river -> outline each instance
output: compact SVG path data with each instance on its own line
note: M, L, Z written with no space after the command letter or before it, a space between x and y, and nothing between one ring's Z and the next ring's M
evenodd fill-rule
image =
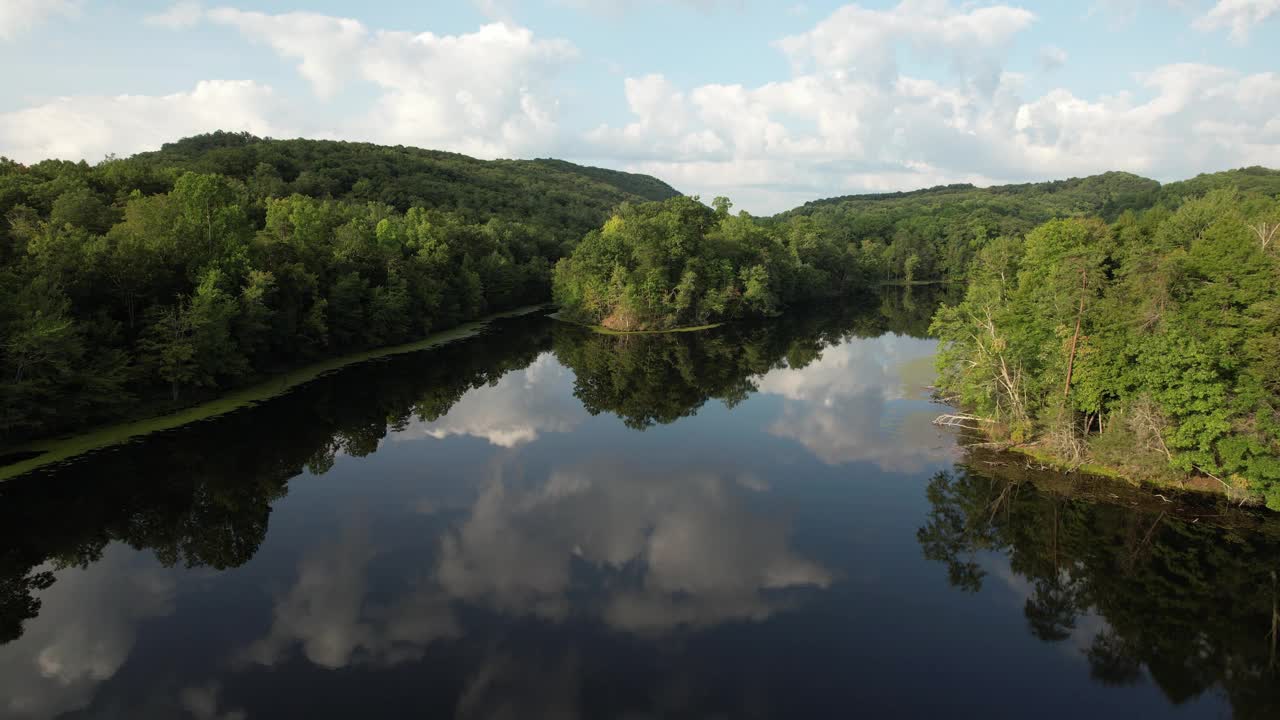
M671 335L605 336L538 315L498 320L476 338L344 368L252 407L86 454L0 483L0 717L258 718L1037 717L1279 718L1280 528L1272 518L1213 499L1159 498L1151 491L1033 468L1023 459L964 450L957 435L930 422L946 410L928 397L935 342L926 336L935 293L919 288L857 303L799 310L772 321Z

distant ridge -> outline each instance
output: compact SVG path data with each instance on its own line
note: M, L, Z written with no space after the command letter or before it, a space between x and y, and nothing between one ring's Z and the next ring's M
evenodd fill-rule
M415 206L459 212L477 222L492 217L532 222L544 227L566 229L562 239L575 239L598 224L621 202L661 201L681 194L665 182L651 176L578 165L555 159L517 160L482 160L456 153L400 145L391 146L360 142L299 139L282 140L221 131L165 143L159 151L140 153L125 161L161 171L192 171L221 174L255 186L271 186L266 194L273 196L296 193L321 198L383 202L402 211Z
M1162 203L1175 204L1186 198L1200 196L1215 189L1235 187L1242 191L1270 195L1280 194L1280 170L1254 166L1244 168L1201 174L1194 178L1166 184L1128 172L1113 171L1091 176L1044 182L1000 185L981 188L969 183L950 184L909 191L842 195L807 202L803 205L775 216L807 215L820 208L843 207L846 211L870 209L873 204L893 205L895 201L935 201L931 205L1010 197L1029 202L1045 216L1098 214L1110 220L1127 209L1139 210Z

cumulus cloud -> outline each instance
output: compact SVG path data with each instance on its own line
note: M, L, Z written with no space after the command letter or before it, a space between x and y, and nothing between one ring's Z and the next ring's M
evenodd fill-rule
M1247 42L1253 28L1280 12L1280 0L1217 0L1216 4L1205 14L1195 21L1195 26L1200 30L1211 31L1227 28L1233 41L1240 43Z
M126 154L155 149L162 143L179 137L217 130L242 130L263 136L284 132L273 118L278 115L277 99L271 88L252 81L231 81L211 80L198 82L191 91L159 96L133 95L61 97L32 107L0 114L0 153L23 162L33 162L49 157L96 161L111 153Z
M55 17L75 17L79 14L84 0L0 0L0 41L12 40Z
M970 71L979 70L974 61L982 59L982 54L1004 46L1019 32L1030 26L1035 19L1034 14L1024 9L1003 5L972 8L956 8L947 0L904 0L890 10L875 10L852 4L840 8L809 31L781 39L776 45L788 56L798 74L815 70L843 73L854 73L888 82L897 76L896 57L899 46L904 45L920 53L947 56L957 68Z
M469 33L442 35L369 29L358 20L306 12L271 14L228 7L203 8L199 3L186 0L144 20L150 25L178 30L205 22L230 27L250 41L263 44L295 66L320 101L334 101L342 91L356 84L376 92L370 110L343 114L326 127L303 127L292 112L270 87L251 81L208 80L199 82L193 91L163 95L69 96L0 115L0 152L24 162L49 157L96 160L108 153L126 154L149 149L179 137L214 130L243 130L258 134L335 137L445 149L482 157L544 154L559 142L558 101L550 86L560 69L577 58L577 48L564 40L536 38L530 30L507 23L491 23ZM0 24L0 30L36 16L25 10Z
M370 84L380 92L372 111L343 129L343 134L392 143L438 147L483 157L517 154L553 144L557 131L557 105L547 88L561 67L577 58L577 49L565 40L536 38L531 30L505 22L486 24L474 32L455 35L370 30L357 20L304 12L269 14L222 7L204 13L209 22L233 27L249 39L266 44L282 57L297 62L298 70L321 99L331 98L354 81Z
M298 61L298 72L311 84L317 95L330 98L347 82L354 71L355 56L368 45L369 31L357 20L305 12L293 12L275 15L220 6L208 11L206 16L211 22L234 27L248 38L266 44L284 58Z
M853 192L900 190L957 182L985 185L1094 173L1119 168L1171 180L1213 168L1274 163L1280 158L1275 119L1280 110L1275 73L1244 74L1204 64L1173 64L1134 75L1132 90L1098 97L1082 97L1063 87L1028 98L1023 77L1001 67L1010 41L1035 20L1027 11L1006 6L960 7L944 0L907 1L882 11L847 5L806 31L776 43L792 63L791 77L757 86L715 84L684 88L659 75L628 78L624 88L633 119L629 124L597 126L587 140L622 160L629 169L658 174L674 184L705 195L729 195L753 211L775 212L816 197ZM916 66L941 65L944 73L931 79L908 74L899 66L899 53L910 51ZM1066 54L1045 50L1046 66L1059 64ZM1220 108L1233 107L1228 118Z

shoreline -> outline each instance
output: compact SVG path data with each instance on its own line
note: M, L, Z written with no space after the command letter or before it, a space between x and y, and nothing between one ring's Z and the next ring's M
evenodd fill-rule
M600 325L581 323L561 317L559 312L555 312L547 316L554 320L579 327L585 328L599 334L621 336L697 332L714 329L723 326L724 322L695 326L684 326L665 329L628 331L616 330Z
M996 452L1020 456L1041 464L1042 468L1064 474L1073 474L1086 476L1110 483L1119 483L1133 489L1162 490L1204 498L1221 498L1241 507L1268 510L1265 504L1258 495L1251 494L1244 488L1234 488L1207 476L1190 476L1184 481L1170 479L1138 478L1126 473L1122 468L1098 463L1084 463L1075 465L1035 444L1012 444L996 448L988 448ZM1164 497L1158 493L1152 492L1153 497Z
M417 352L473 337L486 330L492 321L533 314L550 306L541 304L500 312L432 334L414 342L363 351L323 360L282 373L250 385L230 389L214 398L188 407L156 415L150 415L87 428L82 431L0 448L0 457L20 456L16 461L0 466L0 483L42 467L128 442L152 434L215 418L270 400L306 383L350 366L395 355Z

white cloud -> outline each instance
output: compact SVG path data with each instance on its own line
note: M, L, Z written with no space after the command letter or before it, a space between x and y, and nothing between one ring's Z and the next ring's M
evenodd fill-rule
M298 116L296 105L290 108L267 86L251 81L206 80L190 91L161 96L134 95L65 97L0 115L0 152L24 162L50 157L96 160L109 153L130 154L188 135L215 130L245 130L258 135L332 137L445 149L481 157L544 154L559 142L558 103L549 86L560 68L577 57L577 50L566 41L538 39L530 30L503 23L488 24L469 34L445 35L370 30L357 20L303 12L274 15L223 7L204 10L195 2L181 2L146 20L151 25L179 29L203 21L229 26L292 62L320 99L329 101L355 82L373 87L378 93L369 111L337 117L330 127L299 127L297 119L281 125L277 118Z
M275 15L221 7L209 10L206 14L209 21L234 27L250 39L266 44L283 57L299 61L298 70L321 98L332 97L347 81L355 69L353 61L369 41L369 31L357 20L304 12L293 12Z
M948 55L955 66L971 73L981 69L981 54L1003 47L1019 32L1030 26L1035 19L1034 14L1022 8L1000 5L972 8L955 8L946 0L904 0L890 10L872 10L853 4L842 7L807 32L781 39L776 45L789 57L798 74L811 71L851 74L888 81L897 76L896 56L899 45L907 45L919 53L930 55Z
M1033 21L1028 12L1003 6L957 7L944 0L921 0L878 11L848 5L805 32L777 42L793 63L791 77L757 86L716 85L682 88L659 74L627 79L625 87L632 123L595 128L586 140L635 171L654 173L694 194L732 196L740 205L758 213L784 210L811 198L855 192L880 192L959 182L984 185L1078 175L1120 169L1170 181L1210 169L1278 162L1280 150L1274 119L1280 112L1276 73L1246 75L1200 63L1168 65L1134 76L1132 90L1089 99L1062 87L1028 99L1022 76L1002 69L1003 53L1014 36ZM902 72L897 53L911 49L915 64L942 63L949 72L938 78L924 78ZM1045 48L1043 60L1053 66L1066 58L1057 48Z
M1229 27L1231 39L1238 43L1246 43L1253 28L1280 12L1280 0L1219 0L1208 12L1195 21L1195 27L1206 32Z
M0 0L0 41L9 41L47 21L54 16L78 17L84 0Z
M148 16L143 20L146 24L173 30L189 28L199 23L204 16L204 10L200 3L193 0L181 0L168 8L164 12Z
M485 25L474 32L455 35L370 30L357 20L303 12L274 15L223 7L206 12L209 21L234 27L247 37L267 45L284 58L298 61L298 70L322 99L332 98L354 80L369 84L381 91L371 112L351 122L342 133L359 138L448 149L485 158L531 151L553 144L557 137L557 104L547 88L561 67L577 58L578 52L568 41L538 39L530 30L504 22Z
M158 148L160 144L185 136L216 130L248 131L260 135L280 135L282 129L270 118L278 113L277 100L271 88L251 81L200 81L191 91L161 96L131 95L61 97L33 107L0 114L0 153L23 162L32 162L47 158L84 159L95 162L110 153L123 155Z

